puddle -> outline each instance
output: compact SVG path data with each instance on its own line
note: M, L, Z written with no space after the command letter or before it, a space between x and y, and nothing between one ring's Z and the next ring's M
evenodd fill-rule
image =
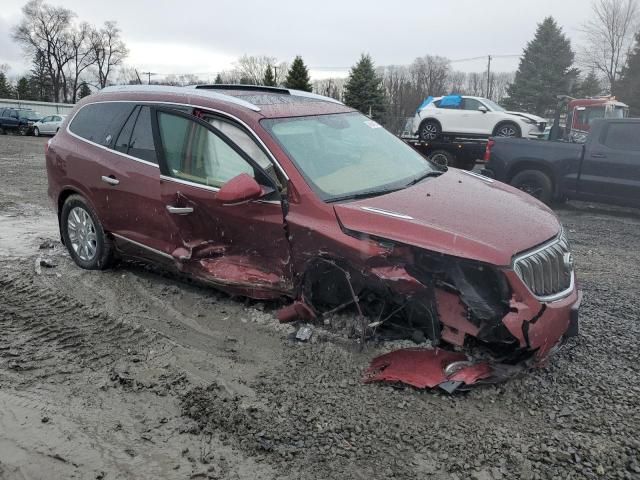
M57 239L59 235L56 215L42 216L4 215L0 214L0 257L23 257L32 255L38 250L39 246L43 239Z

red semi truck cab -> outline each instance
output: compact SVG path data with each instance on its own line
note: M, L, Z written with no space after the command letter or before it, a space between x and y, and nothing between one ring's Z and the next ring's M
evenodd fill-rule
M619 119L628 117L629 106L615 99L617 97L596 97L598 98L578 99L571 100L567 105L567 109L566 132L570 138L588 133L590 131L592 122L596 119L603 118L608 118Z

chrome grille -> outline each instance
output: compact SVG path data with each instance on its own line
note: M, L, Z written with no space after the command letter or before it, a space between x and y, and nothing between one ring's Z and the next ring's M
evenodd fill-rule
M551 299L548 297L559 297L572 288L573 276L573 262L568 240L563 230L560 237L533 251L519 256L514 260L514 268L516 273L534 295L542 299Z

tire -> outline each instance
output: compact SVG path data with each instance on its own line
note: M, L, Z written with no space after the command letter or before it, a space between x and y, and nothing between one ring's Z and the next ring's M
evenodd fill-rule
M79 195L71 195L66 199L60 214L60 226L63 240L74 262L83 269L94 270L102 270L107 268L111 265L114 255L114 248L112 240L107 236L96 214L85 198Z
M27 136L28 131L28 127L23 127L25 126L18 128L18 132L20 136Z
M441 135L441 126L437 121L433 120L424 120L420 125L418 133L420 140L428 142L437 140Z
M543 172L538 170L524 170L513 177L510 183L513 186L525 192L546 204L550 205L553 199L553 186L551 178Z
M0 125L0 135L6 135L6 130L2 127Z
M35 127L33 133L34 136L38 137L40 136L40 132L38 128L39 127Z
M493 136L496 137L519 138L522 136L520 127L516 124L512 122L503 122L496 126L493 132Z
M434 163L438 165L447 167L450 166L456 166L456 159L454 155L449 152L445 150L435 150L429 155L429 159Z

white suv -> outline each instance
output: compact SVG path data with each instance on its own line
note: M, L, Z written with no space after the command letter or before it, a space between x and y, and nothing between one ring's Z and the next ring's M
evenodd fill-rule
M524 113L508 111L491 100L479 97L451 95L443 97L429 98L420 106L413 120L413 131L422 141L433 141L444 135L459 136L482 137L494 136L511 137L540 138L544 135L546 120L537 116Z

